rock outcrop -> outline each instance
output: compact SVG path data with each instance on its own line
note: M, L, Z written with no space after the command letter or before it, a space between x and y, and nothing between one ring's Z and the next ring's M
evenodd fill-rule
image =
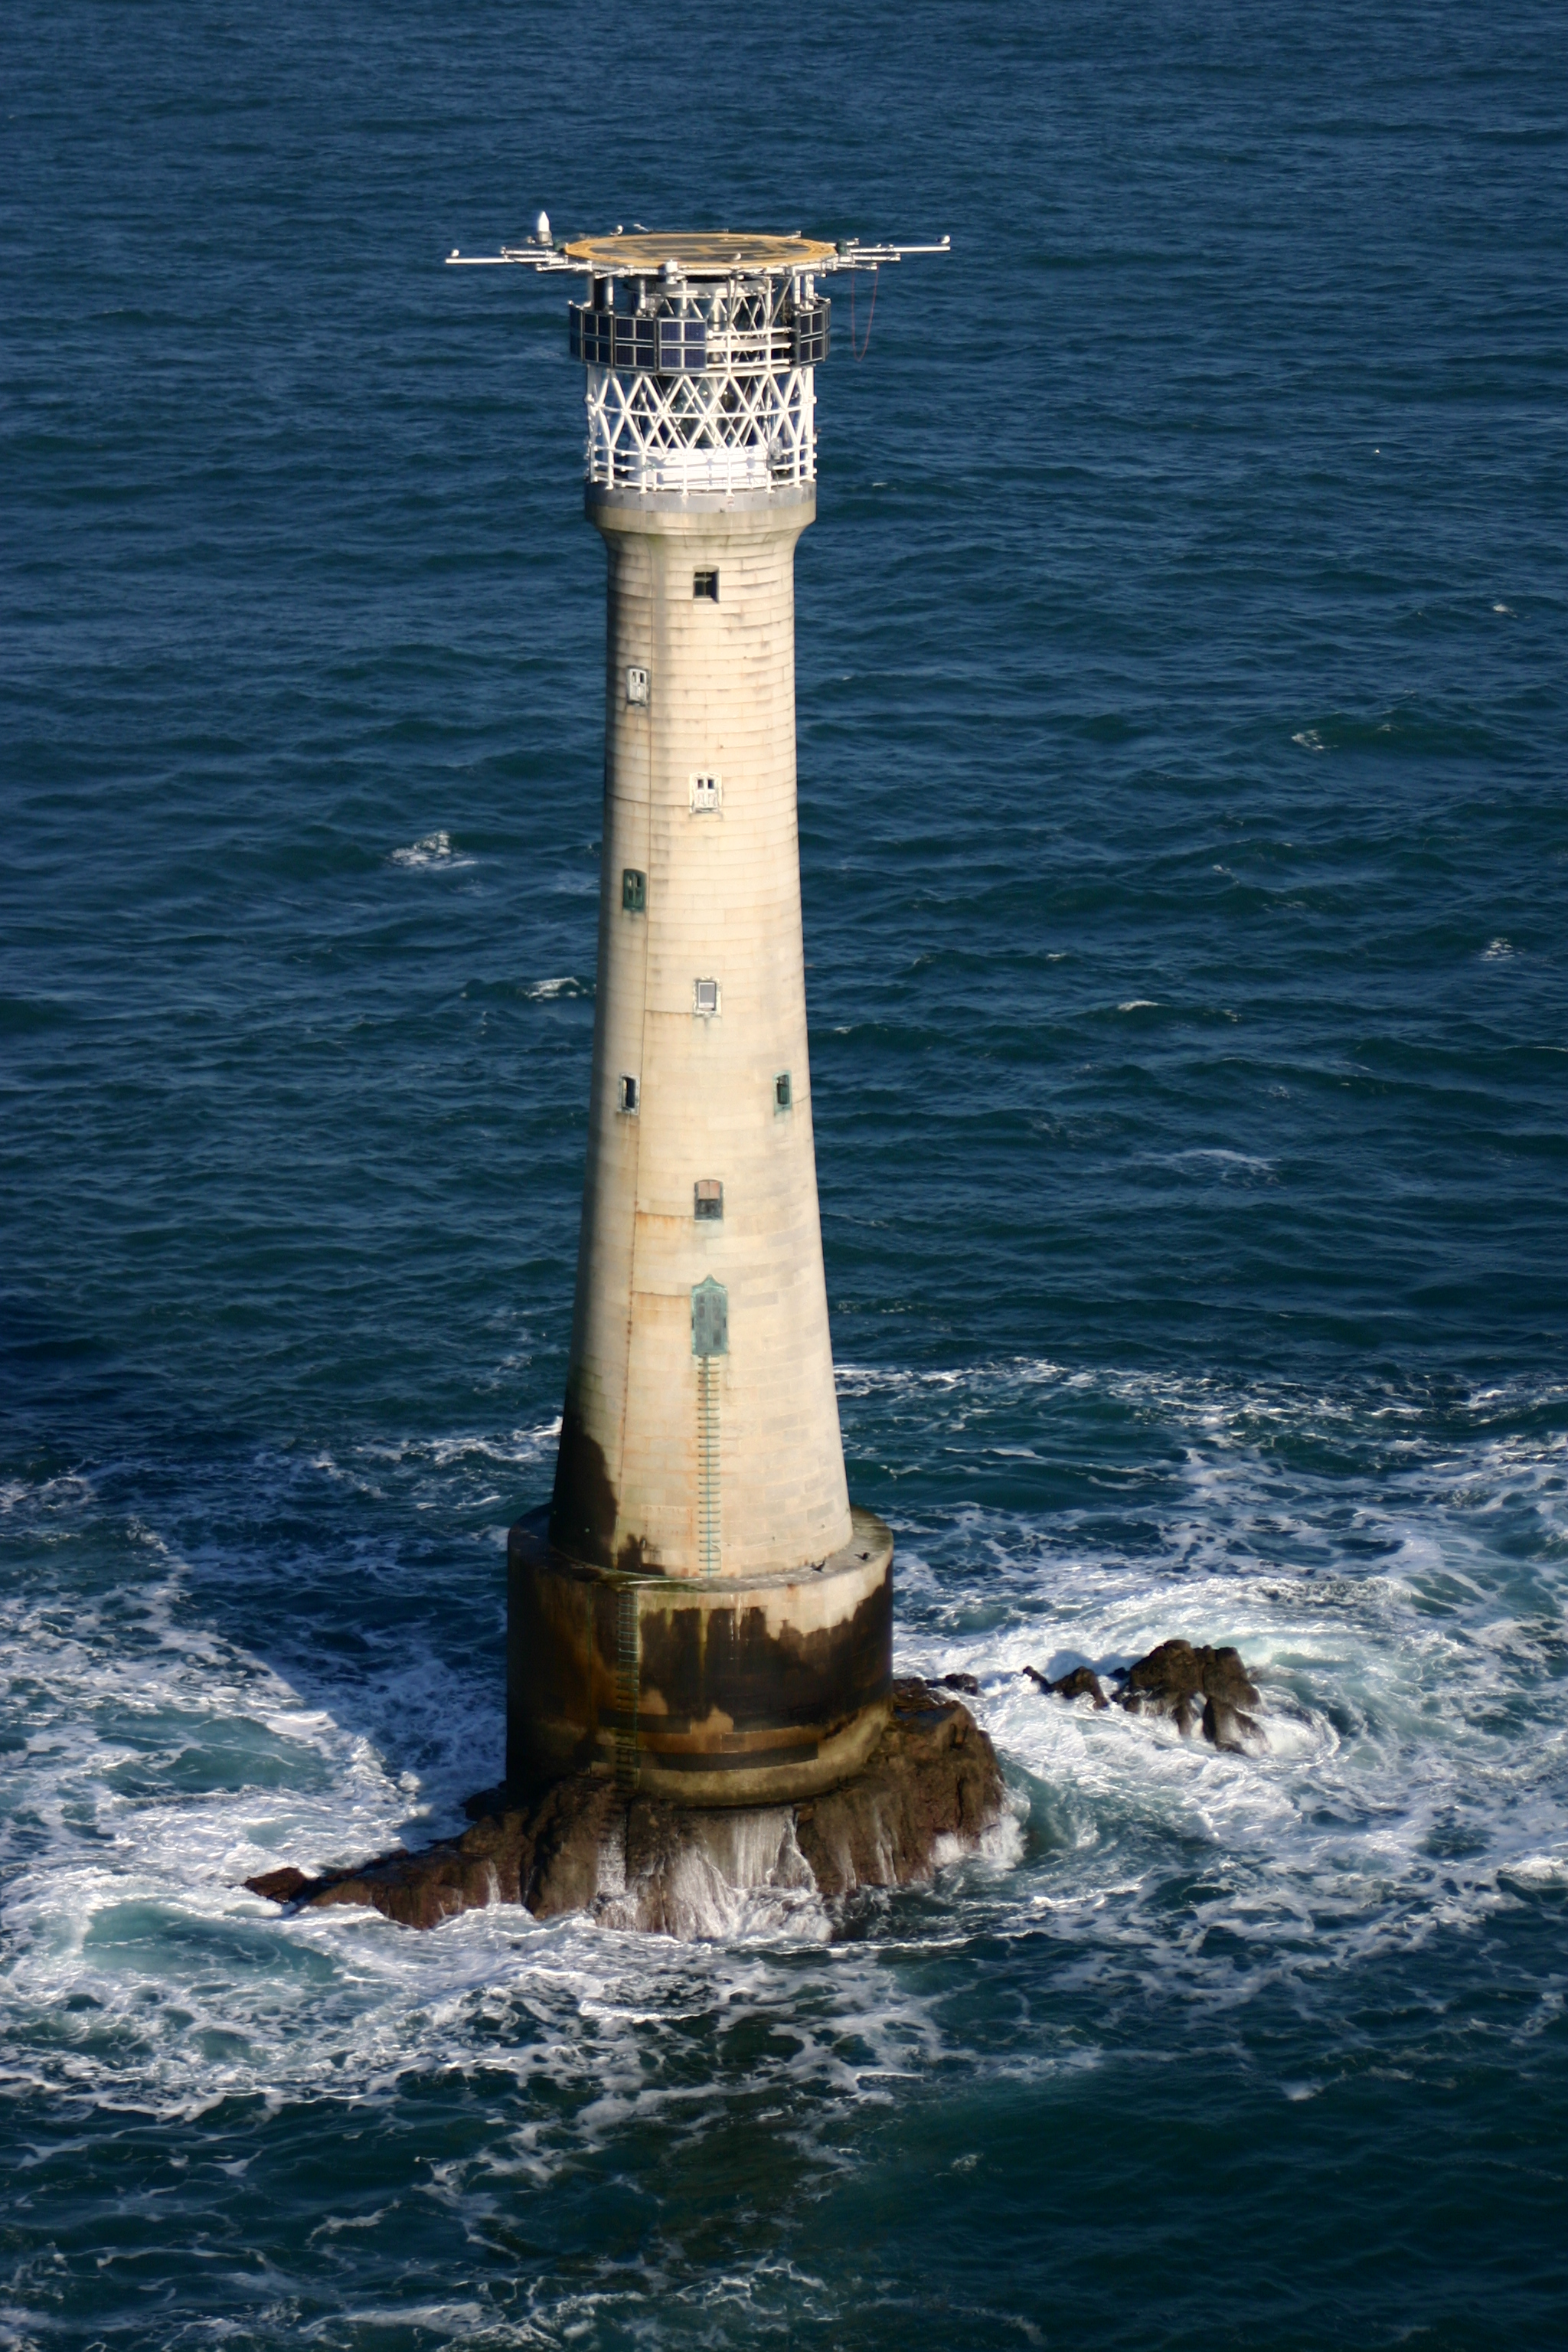
M540 1919L584 1909L607 1926L687 1937L722 1933L746 1895L766 1887L784 1895L834 1902L862 1887L894 1887L929 1880L939 1864L973 1848L1003 1812L1004 1785L993 1746L963 1705L922 1681L895 1683L889 1722L864 1770L836 1790L798 1805L706 1811L625 1793L605 1777L574 1774L526 1799L502 1789L469 1801L471 1828L419 1852L394 1851L354 1868L312 1875L286 1868L247 1880L249 1891L294 1908L364 1905L405 1926L428 1928L464 1909L520 1903Z
M1170 1719L1185 1738L1200 1734L1219 1750L1255 1753L1267 1749L1266 1735L1251 1710L1260 1706L1260 1696L1234 1646L1209 1647L1174 1639L1162 1643L1128 1668L1110 1676L1120 1685L1113 1699L1130 1713ZM1098 1709L1110 1705L1099 1676L1086 1665L1053 1681L1035 1667L1026 1665L1025 1672L1047 1693L1069 1699L1088 1695Z
M1110 1704L1098 1676L1089 1667L1080 1666L1055 1680L1048 1679L1036 1668L1026 1665L1023 1671L1041 1688L1048 1694L1069 1699L1086 1696L1090 1697L1097 1711L1105 1709Z

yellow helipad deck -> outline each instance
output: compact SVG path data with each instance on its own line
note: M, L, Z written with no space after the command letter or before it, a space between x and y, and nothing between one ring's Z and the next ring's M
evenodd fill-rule
M650 233L605 236L567 243L563 249L569 260L596 273L658 274L668 261L689 276L727 276L731 270L771 271L810 269L836 259L836 246L796 235L784 236L740 232L654 234Z

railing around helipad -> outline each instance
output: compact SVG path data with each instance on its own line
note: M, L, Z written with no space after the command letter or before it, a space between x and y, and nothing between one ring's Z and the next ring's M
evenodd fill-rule
M779 373L820 363L828 357L831 306L824 298L792 304L787 316L761 320L734 315L735 307L720 299L705 305L626 312L581 302L569 304L569 345L572 356L593 367L652 373L689 373L717 371L737 375Z

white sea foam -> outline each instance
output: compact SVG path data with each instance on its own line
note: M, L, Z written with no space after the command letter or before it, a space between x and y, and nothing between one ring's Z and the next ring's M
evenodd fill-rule
M1274 1181L1276 1173L1272 1163L1268 1160L1229 1149L1218 1147L1195 1147L1165 1156L1165 1164L1174 1166L1194 1163L1208 1163L1223 1177L1234 1174L1258 1176Z
M473 858L454 851L449 832L442 828L415 843L390 852L389 863L402 867L419 870L439 867L453 871L469 866L475 863Z
M795 1841L792 1816L776 1809L714 1814L700 1821L701 1837L691 1840L666 1876L658 1908L665 1932L680 1941L773 1941L782 1937L819 1942L826 1940L831 1924L812 1873ZM637 1884L628 1882L624 1845L613 1845L603 1853L594 1917L600 1927L639 1929L647 1915Z
M719 2020L721 2038L788 2005L789 2052L747 2063L747 2076L827 2102L880 2098L910 2048L934 2049L921 2002L880 1983L874 1954L824 1976L777 1975L782 1954L811 1952L827 1929L805 1874L781 1850L763 1854L744 1819L719 1825L734 1851L688 1889L684 1933L724 1939L704 1947L617 1934L580 1917L542 1927L514 1909L470 1914L426 1937L355 1912L283 1917L239 1883L284 1859L346 1859L395 1843L423 1803L422 1785L388 1753L407 1719L398 1696L442 1717L458 1751L493 1753L500 1647L483 1696L414 1643L392 1676L366 1660L367 1713L386 1717L388 1738L371 1739L192 1612L190 1566L152 1528L125 1529L144 1572L95 1605L57 1576L0 1604L0 1665L11 1691L7 1721L28 1737L7 1825L9 1970L0 1987L0 2089L45 2088L58 2104L195 2116L226 2096L377 2098L411 2073L477 2066L553 2084L573 2116L514 2152L521 2168L542 2178L631 2110L691 2123L689 2098L658 2088L659 2057L646 2037ZM455 1478L481 1463L536 1456L551 1433L542 1430L365 1450L416 1475L440 1456ZM58 1550L79 1539L98 1513L89 1482L22 1487L11 1504ZM337 1474L331 1449L317 1449L308 1471Z
M961 1501L936 1525L900 1529L900 1670L973 1673L1019 1802L987 1854L950 1871L936 1895L869 1904L861 1941L822 1946L826 1918L781 1849L736 1855L690 1892L688 1945L496 1908L417 1937L361 1914L280 1916L238 1885L258 1869L369 1853L431 1825L500 1747L500 1652L486 1655L450 1664L406 1627L329 1675L270 1662L213 1622L189 1554L143 1515L115 1518L82 1475L6 1486L0 1523L27 1560L0 1603L8 1728L26 1745L8 1759L6 1972L0 1983L2 2077L64 2101L192 2113L228 2095L375 2098L411 2071L481 2068L552 2084L564 2101L534 2117L507 2159L541 2179L627 2113L695 2118L659 2058L692 2030L723 2037L787 2015L789 2033L757 2063L809 2120L928 2070L953 2046L940 1999L899 1957L1047 1932L1079 1985L1133 1982L1223 2009L1282 1981L1308 1990L1367 1953L1407 1951L1568 1883L1568 1695L1555 1671L1568 1553L1568 1449L1550 1426L1563 1400L1479 1392L1443 1435L1412 1398L1319 1397L1151 1374L1083 1371L1039 1360L974 1369L844 1368L844 1411L942 1450L960 1496L971 1465L1062 1459L1079 1428L1123 1432L1124 1471L1100 1449L1095 1502L1031 1517ZM1159 1724L1046 1697L1021 1668L1112 1667L1172 1634L1238 1644L1264 1695L1267 1755L1221 1756ZM250 1468L281 1504L312 1481L448 1516L548 1464L554 1424L310 1448ZM984 2063L1044 2070L1093 2061L1045 2032ZM110 1573L86 1565L117 1527ZM1352 1480L1342 1466L1358 1446L1378 1458ZM730 2097L719 2072L695 2103Z
M427 1463L445 1472L455 1465L501 1465L510 1469L552 1466L561 1424L558 1416L549 1422L508 1432L475 1432L425 1438L413 1436L363 1443L356 1451L355 1461L383 1461L403 1465ZM318 1455L317 1464L337 1475L342 1475L330 1455Z
M1421 1943L1440 1927L1476 1922L1568 1864L1563 1802L1568 1715L1551 1662L1560 1637L1567 1462L1561 1437L1487 1437L1385 1474L1377 1502L1363 1488L1351 1510L1283 1475L1270 1457L1276 1435L1297 1442L1343 1412L1331 1402L1236 1397L1133 1375L1104 1385L1172 1420L1176 1403L1193 1438L1179 1478L1163 1501L1158 1550L1142 1559L1076 1544L1067 1528L1019 1528L973 1513L972 1533L1005 1580L981 1627L963 1624L973 1606L945 1581L952 1601L902 1642L902 1661L914 1671L967 1670L981 1680L980 1713L1031 1790L1037 1831L1054 1851L1047 1900L1061 1932L1082 1937L1091 1966L1115 1967L1118 1949L1213 1998L1239 1998L1279 1972L1310 1976L1337 1958ZM1020 1671L1030 1663L1055 1675L1083 1661L1107 1671L1169 1636L1237 1643L1263 1692L1269 1752L1257 1759L1220 1755L1162 1725L1047 1698ZM1248 1955L1244 1975L1205 1958L1205 1940L1217 1926ZM1392 1399L1378 1416L1397 1461L1399 1426L1415 1410ZM1509 1557L1524 1526L1533 1528L1536 1559L1524 1570ZM1202 1896L1175 1900L1173 1889L1201 1880Z
M529 983L523 988L522 994L529 1001L548 1002L562 999L591 999L594 994L594 983L574 975L563 975Z

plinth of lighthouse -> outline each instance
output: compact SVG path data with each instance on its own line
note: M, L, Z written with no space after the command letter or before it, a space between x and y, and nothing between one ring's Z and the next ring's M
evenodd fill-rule
M525 1782L594 1765L654 1794L709 1806L797 1800L833 1786L861 1766L887 1719L891 1670L891 1536L847 1495L834 1381L813 1144L796 816L794 547L816 514L815 368L828 353L829 310L817 278L873 257L799 237L619 236L510 250L503 257L582 272L584 298L569 305L569 346L586 375L586 511L607 548L604 843L587 1157L571 1353L552 1502L510 1532L509 1606L508 1777Z

